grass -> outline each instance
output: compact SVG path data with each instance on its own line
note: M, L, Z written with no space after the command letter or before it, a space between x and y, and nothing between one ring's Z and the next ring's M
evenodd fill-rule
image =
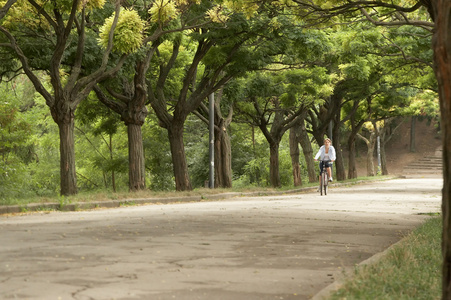
M0 206L11 205L16 205L25 206L32 203L40 203L44 204L49 203L58 203L64 206L64 205L74 203L86 203L100 201L137 199L142 198L165 198L185 196L200 196L204 199L208 199L208 196L223 193L243 193L258 192L262 194L273 192L285 192L303 188L316 187L318 183L304 183L302 187L285 186L280 188L276 188L252 186L228 189L220 188L211 189L207 188L199 188L192 191L177 192L175 191L156 191L146 190L134 192L124 191L120 191L115 193L110 191L85 192L81 192L76 195L70 196L64 196L30 197L6 199L0 198ZM341 181L339 183L350 184L356 184L363 180L364 181L383 180L393 178L388 176L377 176L373 177L360 177L356 179Z
M347 278L341 288L330 296L328 300L348 300L357 299L361 300L392 299L413 299L418 300L425 299L441 299L441 267L442 263L441 248L442 218L436 216L430 218L421 226L415 230L399 243L389 249L386 255L377 262L373 264L357 266L352 276Z

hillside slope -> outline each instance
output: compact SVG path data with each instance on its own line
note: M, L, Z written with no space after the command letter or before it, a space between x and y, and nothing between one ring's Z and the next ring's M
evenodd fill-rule
M403 122L403 123L396 131L386 146L387 166L390 175L399 175L403 172L403 167L423 157L434 153L436 149L441 147L442 143L441 138L437 132L436 124L432 123L428 125L426 120L416 122L416 127L415 144L416 152L410 152L410 127L411 129L410 117ZM357 159L358 164L357 169L359 176L366 176L366 147L360 147L360 155ZM377 169L377 156L374 159L375 168Z

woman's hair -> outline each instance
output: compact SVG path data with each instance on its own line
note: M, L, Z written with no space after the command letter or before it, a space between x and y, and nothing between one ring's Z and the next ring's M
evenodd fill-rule
M332 143L330 138L326 138L325 137L324 142L329 141L331 143Z

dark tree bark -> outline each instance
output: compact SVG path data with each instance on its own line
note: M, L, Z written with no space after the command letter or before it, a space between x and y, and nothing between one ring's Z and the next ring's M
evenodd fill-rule
M129 191L136 191L144 189L146 188L145 180L145 171L144 150L143 146L142 129L141 131L142 124L127 124L128 136L129 162Z
M341 114L339 110L335 115L334 125L333 130L333 138L332 142L334 147L336 151L335 172L335 176L337 180L338 181L342 181L346 179L346 174L341 144L340 142L341 136L341 132L340 127L342 122L341 118Z
M435 23L435 28L432 46L434 51L435 73L438 81L438 85L440 102L443 145L443 174L444 178L442 193L442 208L443 228L442 247L443 261L442 284L442 299L451 299L451 42L451 1L441 0L433 0L427 1L423 1L427 7Z
M77 182L75 165L74 130L74 116L72 112L66 114L67 118L59 118L57 123L59 128L60 144L60 178L61 195L73 195L77 193Z
M293 183L295 187L298 186L302 186L302 181L300 169L299 156L300 152L299 148L300 132L300 127L298 123L291 128L290 127L289 136L290 154L292 165Z
M277 188L281 187L280 175L279 164L279 149L280 141L276 142L275 140L274 142L270 143L270 180L271 186Z
M391 134L387 139L387 133L390 128L390 123L392 122L392 118L388 120L384 120L384 126L380 132L379 131L380 141L380 145L381 165L381 174L383 175L387 175L389 174L387 164L386 154L385 147L387 143L391 137Z
M358 176L356 168L356 163L355 159L356 155L355 148L355 134L351 133L348 139L348 179L351 179L359 177Z
M174 123L168 129L168 133L173 164L173 168L174 172L176 188L177 191L188 191L192 190L192 188L188 173L188 168L187 164L184 144L183 137L184 122Z
M284 126L286 125L284 121L284 112L279 110L274 114L274 118L270 130L268 130L269 118L265 118L265 112L258 106L258 102L256 100L253 105L258 113L260 122L258 125L260 129L265 137L269 145L270 151L270 183L272 187L279 188L281 185L279 169L279 153L278 153L280 142L285 131L290 128Z
M232 188L232 160L231 141L229 136L225 125L219 124L218 129L219 130L215 130L215 140L214 144L215 150L215 176L216 178L215 183L215 187L228 188Z
M380 146L381 164L381 175L386 175L390 174L388 172L386 156L385 145L384 135L381 135L380 138L381 148Z

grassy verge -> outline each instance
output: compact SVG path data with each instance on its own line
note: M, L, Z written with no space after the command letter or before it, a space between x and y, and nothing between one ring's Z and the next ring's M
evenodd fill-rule
M415 230L407 237L388 251L386 255L376 263L368 265L357 266L353 276L347 279L342 287L329 298L330 300L343 299L349 300L354 299L416 299L441 299L441 268L442 264L441 247L441 242L442 222L441 217L435 216L428 220L421 226Z
M0 206L11 205L25 205L33 203L59 203L63 204L91 202L96 201L121 200L141 198L162 198L169 197L192 196L203 196L207 198L211 195L234 192L238 193L261 192L261 193L278 191L279 192L283 192L291 190L312 187L316 187L318 183L304 183L302 187L285 186L281 188L262 187L254 186L227 189L221 188L212 189L206 188L199 188L192 191L177 192L175 191L158 191L144 190L136 192L122 191L114 193L114 192L103 191L81 192L76 195L64 197L56 195L45 197L31 197L2 199L0 196ZM393 177L387 176L375 176L373 177L360 177L356 179L341 181L339 182L342 183L354 184L360 181L369 181L386 180Z

